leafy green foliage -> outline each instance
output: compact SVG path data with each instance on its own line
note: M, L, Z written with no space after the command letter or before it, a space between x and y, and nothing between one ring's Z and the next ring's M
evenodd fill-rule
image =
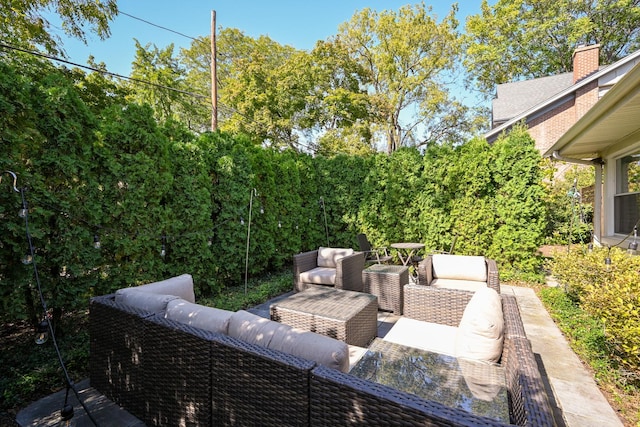
M640 366L640 318L639 314L640 296L638 281L638 273L640 269L640 257L630 255L618 248L597 248L591 253L578 249L565 253L560 253L555 256L551 265L553 273L566 287L569 295L573 296L583 310L603 323L605 330L605 338L613 359L621 369L631 374L631 381L639 384L638 370ZM610 258L610 264L605 264L605 258Z
M540 77L572 71L572 49L581 44L600 43L600 64L610 64L636 50L639 42L640 7L636 0L609 1L605 0L591 1L553 0L499 0L490 5L487 0L483 0L480 14L468 17L466 25L466 56L464 60L468 72L477 81L480 88L488 96L494 93L494 85L526 78Z
M547 224L545 232L545 242L549 244L564 244L583 243L591 241L591 234L593 230L593 204L584 197L581 193L593 187L594 183L593 169L580 166L575 166L565 174L563 179L552 179L554 167L548 163L542 167L544 172L550 179L545 181L545 201L547 216Z
M85 307L90 296L187 272L194 276L198 296L207 297L270 270L278 270L291 262L291 254L324 246L357 247L356 234L364 231L377 247L400 241L423 241L429 249L446 249L458 235L458 254L483 254L495 258L501 265L501 274L535 274L539 262L535 255L544 227L544 212L539 184L539 159L526 132L518 128L492 146L478 138L461 145L430 145L422 155L416 148L401 148L390 155L313 157L290 150L276 150L256 146L249 137L219 133L194 134L173 119L160 123L149 105L94 102L95 97L87 97L90 107L84 102L81 76L65 74L48 65L50 73L37 73L38 66L26 63L19 73L5 63L0 83L0 108L9 114L3 115L2 140L8 154L1 164L4 170L14 170L29 189L30 223L46 297L53 309ZM39 315L32 284L32 271L19 263L26 250L21 222L6 220L0 223L3 233L0 291L6 299L6 316L29 316L35 322ZM8 206L20 206L16 194L0 192L3 218L12 218ZM100 251L92 247L94 235L102 242Z
M61 21L60 25L65 33L86 42L88 30L98 35L102 40L110 36L109 22L117 13L117 5L115 0L97 2L81 0L41 0L11 1L7 0L2 2L0 9L0 39L16 45L31 47L35 45L43 46L50 53L58 54L64 51L57 36L49 33L52 23L47 20L48 16L45 12L54 12Z

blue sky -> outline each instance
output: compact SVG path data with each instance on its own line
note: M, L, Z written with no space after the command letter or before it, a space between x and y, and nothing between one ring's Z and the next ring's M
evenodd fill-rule
M216 10L217 27L236 28L253 37L264 35L283 45L290 45L298 49L310 50L318 40L324 40L338 32L338 27L341 23L349 21L355 12L367 7L379 11L390 9L395 11L404 5L414 3L405 1L361 0L332 0L318 1L284 0L269 1L261 0L239 0L213 1L191 0L118 0L118 7L123 12L189 36L196 37L210 34L211 11ZM104 62L108 70L120 74L129 75L135 52L135 37L143 46L151 42L161 49L174 42L176 54L180 47L189 47L191 40L168 31L157 28L121 14L111 24L111 37L104 42L91 33L88 38L88 44L64 37L60 29L52 29L64 39L64 46L70 61L85 65L89 55L93 55L97 62ZM462 32L466 16L479 13L480 0L460 0L458 17ZM439 23L449 10L453 1L433 1L433 11Z

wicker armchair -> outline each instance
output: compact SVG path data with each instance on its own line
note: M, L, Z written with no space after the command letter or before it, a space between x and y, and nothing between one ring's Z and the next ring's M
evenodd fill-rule
M473 257L461 255L441 254L436 254L428 256L418 264L418 284L425 286L432 286L440 288L448 288L469 290L473 290L474 286L478 286L481 282L474 284L473 280L456 280L459 278L465 279L464 275L465 265L467 261L477 263L482 257ZM499 272L495 260L484 258L484 275L486 279L486 285L500 293ZM434 259L437 263L440 260L444 260L451 266L446 270L455 270L455 274L460 275L455 279L453 274L449 277L447 273L438 275L437 266L434 266ZM460 286L456 286L456 281L460 282Z
M333 283L329 280L320 281L312 280L314 274L302 274L322 267L318 267L318 259L319 251L331 248L319 248L321 249L297 254L293 256L294 291L299 292L314 286L331 286L337 289L349 290L363 292L362 273L364 268L365 256L363 252L353 252L349 255L335 258L335 269Z

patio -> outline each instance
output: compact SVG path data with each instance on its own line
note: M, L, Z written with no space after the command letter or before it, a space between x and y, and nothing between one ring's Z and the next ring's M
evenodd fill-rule
M502 285L501 289L502 293L515 295L517 300L524 325L545 382L558 426L622 426L621 422L596 385L591 375L583 366L551 319L532 289ZM143 426L141 422L96 392L85 380L78 385L94 417L100 425ZM59 412L64 390L32 404L18 414L17 420L20 426L53 426L59 419ZM378 315L378 336L383 337L399 317L392 313L380 311ZM249 310L263 317L269 317L269 307L272 302L287 296L287 294ZM93 425L77 404L74 419L78 426L89 426ZM351 346L350 357L352 363L360 357L364 350ZM552 287L556 283L548 282Z

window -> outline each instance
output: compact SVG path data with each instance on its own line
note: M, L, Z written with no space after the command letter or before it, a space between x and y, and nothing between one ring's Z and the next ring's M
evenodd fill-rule
M617 160L616 165L617 177L616 181L617 191L614 199L615 221L615 233L627 234L631 232L639 219L640 208L640 149L632 154L621 158Z

